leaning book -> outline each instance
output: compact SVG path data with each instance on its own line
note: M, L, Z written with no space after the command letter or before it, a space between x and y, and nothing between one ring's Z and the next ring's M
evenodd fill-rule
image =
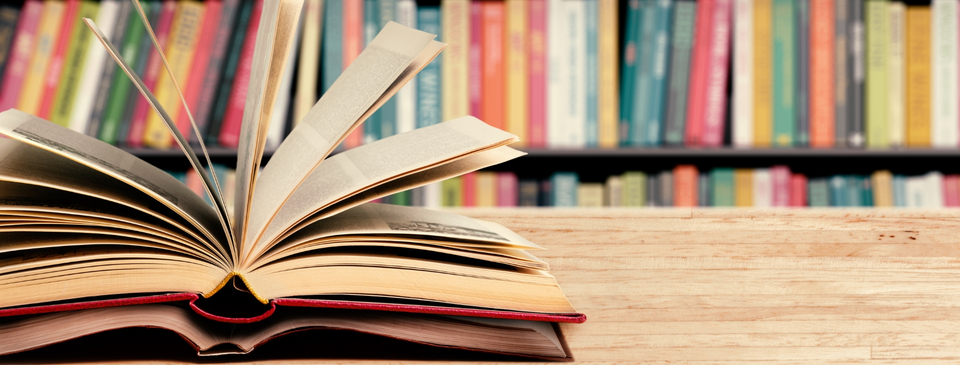
M166 124L203 182L208 201L163 171L118 148L15 109L0 112L0 170L0 348L0 354L17 353L105 331L134 327L156 327L176 332L202 355L246 353L274 337L310 329L348 330L441 347L560 360L572 360L557 323L582 323L587 318L572 307L544 262L529 252L543 248L498 224L433 210L368 203L377 198L450 178L523 156L509 146L517 137L468 116L404 133L334 154L334 148L445 48L434 36L390 22L341 75L260 169L269 124L300 17L303 0L266 0L262 11L242 124L235 183L227 188L203 166L211 160L201 144L201 158L190 148L174 121L93 22L86 18L87 31L93 32ZM235 189L235 200L223 202L221 190ZM133 8L146 19L138 1Z

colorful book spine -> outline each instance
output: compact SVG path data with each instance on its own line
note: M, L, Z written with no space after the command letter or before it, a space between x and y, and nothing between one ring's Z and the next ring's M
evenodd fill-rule
M502 207L516 207L518 204L518 180L516 174L512 172L500 172L496 174L497 180L497 206Z
M801 174L792 174L790 178L790 196L789 207L804 207L808 206L808 180L806 176Z
M782 166L773 166L770 171L772 186L772 206L777 207L786 207L791 206L790 202L791 192L791 177L792 175L788 167L780 165Z
M364 0L342 0L343 19L341 65L343 69L347 68L363 49L364 45ZM361 127L353 130L346 138L343 144L346 148L353 148L362 145L364 141L364 134L366 127Z
M109 94L103 115L100 119L100 126L97 137L103 142L114 145L118 144L122 135L124 140L126 135L120 132L120 126L128 122L129 116L128 110L133 110L132 104L136 104L135 99L131 99L133 85L122 70L117 72L119 66L111 65L110 68L114 69ZM146 32L145 27L137 11L130 11L127 17L128 27L120 51L124 59L137 71L142 72L148 52L141 52ZM154 10L158 2L143 7L144 14L150 19L156 20L157 15ZM135 100L129 103L128 100Z
M603 184L597 183L579 183L577 190L578 202L577 207L594 208L602 207L604 198L603 197L604 189Z
M733 91L731 107L732 121L732 142L735 147L748 148L753 146L754 137L753 132L753 96L752 92L753 82L753 0L735 0L734 7L733 53Z
M549 141L553 146L568 147L585 147L586 103L586 44L586 27L585 2L578 2L564 1L559 3L563 5L562 15L567 21L565 26L561 28L567 36L559 41L565 45L564 57L560 58L561 62L565 63L566 72L561 76L564 80L561 84L566 86L561 88L564 101L561 110L560 127L555 129L548 129L550 139ZM553 23L552 17L549 24Z
M881 170L873 173L870 178L873 184L873 205L877 207L890 207L894 206L893 186L893 174L888 170Z
M713 187L713 190L711 196L712 203L711 205L715 207L731 207L735 206L734 170L729 168L715 168L710 173L711 180L710 182Z
M960 143L960 110L958 108L958 64L958 33L960 29L958 25L958 2L951 0L934 0L931 7L932 23L931 46L932 44L931 65L932 93L931 144L935 147L947 147L956 148Z
M658 174L657 181L658 186L657 190L659 206L669 207L674 206L675 190L674 192L675 184L675 178L672 170L665 170Z
M22 85L16 106L16 108L27 113L39 116L40 104L43 97L46 73L53 55L56 49L63 20L64 15L67 9L66 2L52 0L45 0L43 4L43 8L37 28L36 45L32 53Z
M610 175L607 179L604 185L603 206L618 207L622 206L623 198L623 186L622 177L618 175ZM524 182L520 181L521 203L523 199ZM523 206L522 202L520 206Z
M293 109L292 127L294 127L299 123L318 100L317 87L320 75L321 40L322 28L325 24L324 19L324 0L306 0L303 7L303 23L301 43L301 51L299 55L295 99ZM408 201L410 196L408 192L405 197ZM416 17L416 9L414 8L414 17Z
M546 147L547 129L547 52L547 0L529 0L528 5L528 35L529 39L527 43L528 49L528 82L529 102L527 106L529 114L528 147Z
M481 104L483 121L492 126L504 130L505 81L504 52L504 22L505 18L503 2L481 2L482 8L482 58L483 62L482 69L482 100Z
M146 119L149 113L153 112L146 99L132 93L136 102L129 120L129 126L126 136L125 144L132 147L142 147L144 134L146 127ZM168 38L177 3L171 0L161 2L157 25L154 29L158 43L162 49L166 48ZM148 47L146 51L148 55L142 79L145 86L150 89L154 89L163 66L159 54L153 46L149 36L144 36L145 41ZM140 51L145 51L143 46Z
M9 63L11 56L13 44L17 35L18 22L18 18L21 14L21 9L26 7L26 4L14 4L18 6L6 5L0 7L0 83L2 79L7 73L4 68ZM30 26L35 28L36 21Z
M830 201L830 190L828 180L824 178L814 178L809 180L808 189L808 197L810 207L827 207L831 206Z
M711 194L710 175L707 173L700 173L698 181L698 202L700 207L709 207L711 203Z
M948 207L956 207L960 206L960 175L951 174L953 175L945 175L943 178L943 206Z
M360 49L361 52L375 37L379 29L379 11L378 0L364 0L363 10L362 35L362 43ZM394 99L391 98L366 119L358 130L362 130L362 143L365 144L381 139L382 124L381 121L384 111L388 109L388 103ZM349 66L349 63L344 64Z
M697 3L693 1L678 0L675 5L674 17L672 24L672 39L670 61L670 73L668 86L664 138L665 145L678 146L683 144L684 138L689 85L689 69L691 62L694 30L696 22Z
M770 168L759 168L753 170L753 201L754 207L772 207L774 202L773 197L773 180Z
M223 0L204 1L204 9L199 36L196 41L195 50L188 75L181 86L188 109L180 107L180 111L175 120L179 131L189 141L196 141L198 137L194 133L190 122L191 116L200 128L196 113L199 108L200 97L203 90L207 73L212 71L209 67L214 50L217 46L214 42L218 35L223 13Z
M85 134L94 137L98 137L101 129L112 89L114 76L118 71L119 67L116 64L113 58L105 55L101 60L101 73L99 77L98 87L95 92L95 96L89 117ZM130 25L131 15L134 10L134 6L131 2L119 1L119 9L116 14L116 24L111 37L111 41L114 45L123 46ZM96 44L97 47L103 49L102 45Z
M679 165L673 169L674 184L675 182L673 205L677 207L694 207L699 206L698 198L699 196L699 190L697 185L699 181L699 174L697 168L692 165Z
M379 127L378 133L380 138L385 138L396 134L398 113L398 105L399 96L388 99L377 111ZM373 33L374 38L389 21L397 21L396 14L396 0L377 0L377 17L379 22L376 26Z
M852 80L848 89L847 108L849 112L848 120L847 143L849 147L859 148L863 147L865 142L864 129L864 105L865 62L864 47L865 39L863 2L856 0L849 1L850 9L848 13L849 31L847 38L849 65L848 76Z
M476 179L476 172L468 173L461 176L462 190L462 206L467 207L473 207L477 206L476 201L477 192Z
M205 140L209 140L218 135L219 127L216 128L216 133L212 133L213 125L221 119L213 120L212 116L215 111L218 95L219 87L222 83L229 65L230 48L234 41L234 31L239 28L245 28L246 22L241 25L239 19L244 8L249 7L244 5L238 0L224 0L222 4L220 22L211 52L210 59L204 79L197 109L190 109L195 113L194 117L201 134ZM228 84L225 88L230 88Z
M24 81L30 65L30 60L39 39L39 26L43 12L44 4L39 0L27 0L17 15L16 12L4 11L0 12L0 18L4 24L14 23L15 29L0 30L1 34L9 31L13 38L0 85L0 110L5 110L17 107Z
M865 207L872 207L874 203L873 202L873 185L869 177L859 177L862 185L861 194L862 198L861 199L860 206Z
M901 1L893 1L888 4L888 13L889 19L887 36L887 68L886 72L887 82L887 104L888 146L893 147L901 147L905 145L906 126L905 117L905 23L905 4Z
M773 0L755 0L754 5L753 22L753 65L754 69L753 80L753 96L754 146L762 148L771 146L773 134L773 96L774 92L773 77L774 70L773 65Z
M551 177L551 206L558 207L574 207L578 205L577 189L579 184L579 179L577 173L571 172L556 172Z
M887 94L888 42L887 38L889 25L888 2L884 0L867 0L865 4L865 23L866 27L865 58L865 70L866 74L865 87L865 106L866 146L873 148L884 148L889 146L887 118Z
M847 183L845 177L838 175L834 175L829 180L830 206L839 207L848 206L847 191Z
M809 98L810 146L816 148L832 148L836 145L835 116L834 76L835 52L835 33L834 28L835 22L834 9L835 5L833 0L811 0L810 6Z
M468 55L468 84L467 88L470 114L482 120L485 118L483 114L483 94L484 68L483 39L484 35L483 12L483 6L481 1L470 1L470 23Z
M835 42L834 54L835 58L834 73L834 83L835 139L836 147L847 147L848 126L850 122L849 98L852 86L851 73L851 60L848 42L849 24L849 0L836 0L834 9L835 21Z
M444 57L437 57L420 72L417 77L417 87L418 99L417 114L418 114L416 127L419 128L440 123L443 119L441 102L442 98L441 88L442 84L441 79L442 68L441 63ZM418 8L418 25L422 31L438 35L442 41L441 26L441 16L439 7L425 7Z
M59 30L59 34L50 59L43 83L40 100L36 116L45 119L50 120L53 113L53 109L57 91L65 65L67 55L69 54L69 46L74 34L73 29L77 22L77 16L81 4L79 0L66 0L66 8L60 21L62 25Z
M321 75L321 95L327 91L342 72L343 68L343 46L345 25L344 22L344 0L324 0L324 13L322 50Z
M893 178L893 199L895 207L907 207L906 190L906 180L904 176L900 175L895 175Z
M539 187L540 183L535 180L525 179L518 182L518 206L523 207L534 207L539 206Z
M470 29L469 2L465 0L449 0L443 2L441 7L443 40L448 45L443 54L442 71L442 98L443 120L449 120L470 114L468 92L468 80Z
M797 88L795 97L796 128L794 145L800 147L809 147L810 133L809 102L809 90L810 66L809 62L810 58L810 5L808 1L800 1L796 3L796 32L795 36L796 46L796 82Z
M239 141L240 129L246 97L252 64L257 32L263 7L263 0L257 0L253 7L250 18L250 23L247 28L242 50L241 50L237 65L236 74L233 80L227 106L219 133L218 142L222 147L237 148Z
M929 7L921 6L909 6L906 10L906 53L905 57L906 65L905 87L906 91L905 99L906 111L906 144L910 147L929 147L931 139L931 70L930 66L931 58L931 11Z
M109 79L103 80L103 68L108 64L104 63L109 57L105 49L98 39L92 36L84 40L86 49L82 65L77 71L77 79L72 104L65 107L67 111L67 124L69 128L80 133L86 133L90 124L98 124L100 121L92 122L91 118L101 83L109 84ZM105 0L100 2L96 17L98 25L108 40L114 40L118 21L122 18L126 19L126 14L119 14L123 3L118 0Z
M637 77L638 58L640 57L640 35L642 16L642 4L640 0L629 0L627 4L627 15L624 41L621 83L619 130L619 145L624 146L630 145L629 140L631 130L630 126L634 105L634 94ZM551 62L550 67L552 71L556 66ZM551 78L555 75L551 71Z
M521 140L515 145L522 147L527 145L528 137L528 108L529 97L528 86L527 55L528 45L527 39L528 5L525 0L507 0L505 4L506 8L505 18L506 32L505 43L506 57L505 61L506 69L506 91L504 99L506 112L505 126L507 131L518 136Z
M846 184L845 191L846 203L842 206L851 207L858 207L863 205L863 177L855 175L847 175L844 180Z
M584 127L585 139L584 143L586 147L597 147L599 142L599 119L598 105L599 71L597 67L598 63L599 41L597 33L598 27L598 8L599 4L595 1L589 1L585 3L585 46L586 56L584 76L585 76L585 88L582 92L586 92L585 115L585 123Z
M548 123L546 144L550 147L556 147L561 146L560 141L568 129L567 110L571 103L570 97L570 74L575 71L570 69L571 58L569 54L571 40L570 31L572 25L567 17L566 2L554 1L548 2L547 43L548 56L547 119Z
M90 38L93 36L91 32L83 31L85 26L82 19L87 18L95 19L99 11L99 2L87 1L82 1L77 11L75 19L71 19L73 32L69 35L70 39L63 61L60 79L57 85L55 96L49 110L49 120L62 126L69 127L71 114L86 60L86 55L91 47Z
M702 144L711 147L721 147L723 143L727 106L726 94L728 78L731 36L733 27L732 20L732 0L714 0L712 12L711 28L708 39L709 54L705 73L703 109L703 129Z
M619 23L618 18L618 2L614 0L599 0L598 17L598 49L597 64L599 81L597 93L598 105L598 146L602 148L614 148L618 146L618 137L617 132L618 126L617 109L619 102L617 64Z
M645 192L646 196L645 201L645 206L655 207L656 206L662 206L662 203L660 199L660 195L659 191L660 187L659 181L660 175L658 174L652 174L647 177L645 188L646 188Z
M707 0L697 2L697 12L692 55L692 60L690 68L689 94L687 106L685 133L685 146L703 146L705 107L707 74L710 57L710 38L713 22L713 10L716 0Z
M497 206L497 199L498 195L497 186L497 180L496 173L485 171L475 172L475 205L479 207L493 207Z
M773 49L773 147L793 147L795 142L795 133L797 128L796 115L796 95L797 91L796 66L796 30L795 26L796 14L796 4L791 0L773 0L773 33L772 37Z
M463 202L462 200L463 196L462 181L461 177L453 177L455 178L450 178L441 182L441 206L446 207L463 207Z
M638 55L637 81L634 87L633 113L630 119L630 128L629 143L633 146L647 146L648 138L647 118L648 114L651 91L653 60L656 45L654 41L654 36L656 29L657 2L652 0L645 0L641 6L641 14Z
M734 169L734 205L738 207L753 207L753 169L743 168Z
M647 176L644 172L634 171L628 171L623 174L623 206L633 207L646 206Z
M650 69L650 87L649 100L646 106L646 113L643 124L646 130L644 134L645 140L643 144L650 146L658 146L662 143L665 120L665 111L666 93L668 82L668 67L670 48L670 24L673 12L673 1L657 1L654 7L655 11L654 20L653 35L650 39L652 51Z

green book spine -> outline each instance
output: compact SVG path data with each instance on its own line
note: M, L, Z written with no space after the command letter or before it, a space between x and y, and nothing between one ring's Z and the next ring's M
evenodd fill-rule
M645 173L637 171L625 172L623 178L623 183L622 187L623 191L623 206L628 206L637 207L646 205L647 186L647 177Z
M809 207L830 207L830 200L829 198L830 194L828 182L827 178L815 178L809 180L808 191Z
M99 2L83 1L80 5L77 17L74 21L75 23L64 63L60 81L55 95L52 112L50 116L51 121L65 127L69 127L70 116L86 59L86 55L90 45L90 39L92 32L87 30L82 18L96 19L99 8Z
M620 145L625 146L629 145L630 127L630 121L633 115L634 102L625 102L634 100L634 92L638 63L640 39L639 40L640 24L642 17L642 12L641 8L642 4L640 0L631 0L627 2L627 16L624 35L623 60L621 67L620 102L619 138Z
M411 191L407 190L407 191L398 192L390 196L391 200L390 202L395 205L410 206L411 204Z
M717 207L730 207L735 206L735 201L734 170L731 168L716 168L711 171L711 184L713 187L713 191L711 197L712 206Z
M686 115L687 92L689 80L690 57L693 44L693 35L697 3L692 1L677 1L672 28L672 40L670 62L670 74L668 78L664 141L666 145L682 146L684 138L684 130Z
M866 28L865 57L865 124L867 143L867 147L889 147L887 119L887 60L888 56L887 47L887 38L889 18L888 2L884 0L869 0L864 3Z
M794 0L773 0L773 15L775 20L773 24L773 82L774 86L773 97L774 136L772 144L776 147L792 147L794 143L796 127L796 113L795 102L796 78L795 13L795 7Z
M462 197L463 193L462 182L460 176L442 181L441 186L441 205L444 207L461 207L463 203Z
M101 120L98 137L101 141L115 145L117 144L118 131L126 110L128 97L133 90L133 84L122 70L117 70L120 66L112 66L115 70L111 82L109 95L104 114ZM136 11L130 11L128 18L128 26L121 47L121 55L128 64L133 65L137 64L141 56L140 45L146 32L144 25ZM144 5L143 9L149 20L152 8Z

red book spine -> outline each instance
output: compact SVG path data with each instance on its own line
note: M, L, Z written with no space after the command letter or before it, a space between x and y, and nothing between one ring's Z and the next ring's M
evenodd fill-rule
M529 83L528 87L529 97L528 111L529 115L528 146L536 148L546 146L546 95L548 91L546 86L547 80L546 76L547 8L546 0L530 0L528 9L529 13L528 34L529 38L528 45L528 75Z
M470 3L469 9L470 13L470 41L468 53L468 78L469 82L468 89L468 97L470 114L479 119L484 120L482 107L483 93L483 68L484 64L483 41L484 31L482 6L480 1L475 0Z
M773 190L773 202L772 206L777 207L785 207L790 205L791 185L790 186L791 172L787 166L773 166L771 169L771 175Z
M517 176L511 172L502 172L497 174L497 206L502 207L513 207L517 206L518 200L518 185Z
M363 10L363 0L343 0L343 60L342 65L345 70L359 54L363 47L363 21L364 15ZM350 148L360 146L363 142L363 128L357 128L348 134L344 142L345 147Z
M697 3L697 9L695 30L692 50L691 65L691 70L688 93L689 97L687 108L687 118L685 128L685 146L702 146L704 123L703 119L705 115L703 107L706 89L706 74L710 50L709 41L711 33L711 19L713 15L712 11L714 0L702 0Z
M713 13L707 47L709 50L704 81L703 106L704 111L702 144L711 147L721 147L723 143L724 129L724 124L726 117L726 95L732 22L732 0L714 0Z
M69 44L73 30L74 20L79 9L80 4L80 0L68 0L62 23L62 25L55 50L48 66L44 84L39 112L37 116L43 119L49 119L53 106L56 95L56 91L60 81Z
M462 206L467 207L472 207L476 206L476 172L472 172L466 174L461 177L462 189Z
M835 24L834 9L835 5L833 0L811 0L810 5L810 21L809 88L810 147L818 148L831 148L835 146L835 121L834 74Z
M698 184L699 176L697 168L692 165L679 165L673 170L675 190L674 206L679 207L693 207L698 206Z
M808 206L808 181L805 175L801 174L792 174L790 177L790 202L789 206L794 207L804 207Z
M504 99L505 92L504 51L504 3L499 1L487 1L482 3L483 31L482 43L483 73L482 91L483 95L482 106L482 120L491 126L501 129L505 129L504 122L505 118Z
M215 48L213 43L218 33L221 18L222 0L206 0L205 5L205 14L199 40L196 45L194 60L191 64L191 70L186 83L186 90L182 90L190 113L196 113L199 109L200 98L212 53L212 49ZM187 109L181 109L180 113L175 120L178 128L188 142L195 139Z
M943 191L944 207L960 207L960 175L945 175L943 181Z
M3 81L0 87L0 111L16 107L18 102L22 83L32 55L36 40L36 32L44 4L39 0L28 0L22 8L15 31L15 38L10 51L8 64L4 72Z
M218 142L222 146L232 148L238 148L241 127L253 59L253 55L263 6L263 0L257 0L252 11L250 21L241 51L240 58L238 63L233 85L232 85L228 103L224 116Z
M136 104L130 122L130 126L126 144L132 147L142 147L146 124L146 118L147 114L152 108L144 97L136 98ZM158 43L162 49L165 47L168 34L170 30L176 6L176 2L172 0L165 0L155 28L154 28ZM159 77L162 65L162 61L158 53L154 47L151 47L151 51L147 63L142 80L144 84L149 90L153 90Z

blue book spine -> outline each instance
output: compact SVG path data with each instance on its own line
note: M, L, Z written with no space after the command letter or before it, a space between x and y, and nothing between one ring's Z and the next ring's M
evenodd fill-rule
M831 206L838 207L846 206L847 202L846 193L847 189L845 177L837 175L830 178L830 200Z
M671 21L674 1L670 0L658 0L655 6L655 16L654 35L651 40L653 50L652 55L649 101L647 105L645 144L651 146L657 146L661 144L663 137L665 114L666 89L669 60L670 38Z
M906 190L906 178L901 175L895 175L893 178L893 182L892 187L893 193L894 207L907 207Z
M577 173L571 172L556 172L551 178L551 198L552 206L559 207L574 207L578 205L578 200L577 191L579 183L579 179Z
M375 37L380 28L379 25L380 20L379 15L379 5L377 0L364 0L364 24L363 28L364 34L364 47L370 44ZM380 121L384 109L387 105L385 104L371 115L363 124L363 143L368 143L381 139L381 125Z
M633 114L634 87L636 82L637 66L637 60L639 49L638 45L641 16L641 4L640 0L629 0L628 5L626 29L624 35L625 39L623 53L623 59L620 88L621 92L620 99L620 108L619 131L620 145L625 146L629 145L630 127L630 119Z
M385 138L396 134L397 110L397 98L389 98L378 111L380 127L379 133L379 138ZM378 0L378 11L377 15L379 19L379 23L375 31L374 35L377 33L391 21L396 21L396 0Z
M647 114L651 91L651 84L654 44L652 40L654 35L656 9L654 0L643 0L641 12L642 19L639 37L641 39L638 50L638 72L633 101L635 105L630 120L631 126L630 145L635 146L645 145L647 140L644 120Z
M442 57L437 57L417 75L417 87L418 99L416 127L418 128L436 124L442 122L441 105L441 63ZM418 12L418 27L423 31L438 35L437 39L441 41L441 19L439 7L419 7Z
M598 137L599 129L598 120L599 116L598 111L598 43L599 43L597 31L598 13L598 2L594 1L589 1L585 2L586 10L585 16L586 32L586 105L585 142L588 147L596 147L598 144Z
M342 62L343 56L343 7L342 0L326 0L324 12L324 24L322 46L322 60L321 93L325 93L331 86L341 73L343 68Z

